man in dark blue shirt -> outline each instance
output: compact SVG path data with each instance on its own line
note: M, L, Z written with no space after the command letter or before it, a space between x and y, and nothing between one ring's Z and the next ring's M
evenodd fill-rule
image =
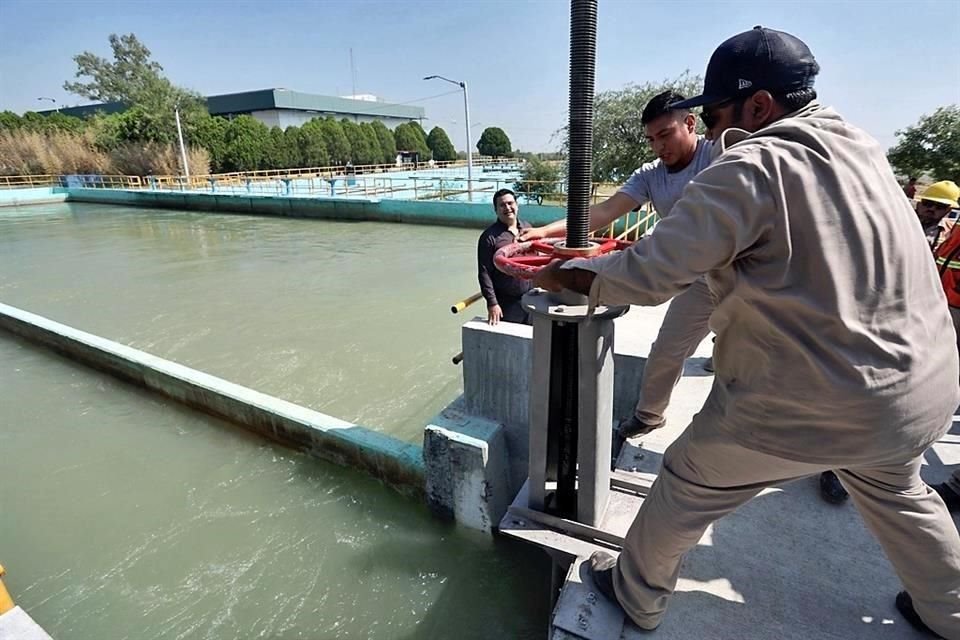
M486 229L480 236L478 244L478 276L481 292L487 304L487 320L490 325L495 325L501 320L515 323L530 324L528 315L521 305L520 299L532 286L530 281L512 277L498 270L494 265L493 258L496 251L503 246L516 242L521 230L529 228L531 224L518 220L519 208L514 192L508 189L500 189L494 194L493 203L497 216L497 221Z

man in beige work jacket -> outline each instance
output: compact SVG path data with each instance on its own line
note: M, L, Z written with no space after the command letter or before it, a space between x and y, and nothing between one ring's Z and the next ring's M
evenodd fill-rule
M703 95L678 104L679 108L701 106L717 158L691 182L656 232L620 254L551 264L534 283L549 289L567 288L589 294L591 303L658 305L683 291L704 274L719 303L709 322L716 335L714 384L702 410L664 455L661 471L629 531L619 560L598 552L590 561L597 587L620 604L637 626L653 630L660 622L675 587L682 559L711 523L753 498L765 487L835 469L871 532L877 537L907 590L897 595L896 606L913 626L960 640L960 536L940 497L919 480L923 452L945 432L960 398L958 360L950 315L921 230L878 142L833 111L814 102L813 79L820 69L806 45L792 35L759 27L727 40L713 53L706 72Z

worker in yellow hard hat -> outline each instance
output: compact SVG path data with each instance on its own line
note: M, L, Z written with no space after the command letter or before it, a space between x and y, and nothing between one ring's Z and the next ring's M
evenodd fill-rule
M937 267L946 296L950 312L957 335L957 347L960 351L960 230L956 226L938 247L931 243L934 248ZM917 209L917 214L930 241L931 233L928 229L934 230L939 238L941 221L953 208L957 208L960 197L960 187L952 181L940 181L930 186L921 194ZM931 487L942 497L951 513L960 511L960 468L956 468L948 481Z
M941 181L931 185L923 191L916 206L916 212L932 250L936 250L944 239L945 231L942 221L952 209L958 207L958 198L960 198L960 187L952 181Z

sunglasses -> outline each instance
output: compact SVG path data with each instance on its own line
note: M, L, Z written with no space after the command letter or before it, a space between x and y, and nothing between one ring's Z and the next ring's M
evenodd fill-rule
M927 207L940 211L947 211L951 209L951 205L945 203L935 202L934 201L921 199L921 204Z
M733 98L709 105L705 105L702 109L700 114L700 118L707 129L713 129L718 123L718 117L717 110L727 106L735 102Z

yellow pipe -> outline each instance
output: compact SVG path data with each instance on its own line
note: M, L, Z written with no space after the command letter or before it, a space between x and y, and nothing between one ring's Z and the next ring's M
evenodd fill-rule
M5 571L2 565L0 565L0 615L1 615L14 608L14 602L3 584L2 577L5 573Z
M481 298L481 293L478 292L458 302L451 306L451 313L456 314L463 310Z

